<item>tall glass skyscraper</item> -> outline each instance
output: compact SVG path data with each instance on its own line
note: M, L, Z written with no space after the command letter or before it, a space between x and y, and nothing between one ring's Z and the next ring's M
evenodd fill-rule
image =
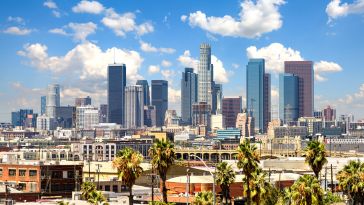
M136 85L141 85L143 88L143 92L144 106L146 106L150 105L150 95L148 81L146 80L137 80Z
M107 100L108 104L108 122L111 123L116 123L122 125L124 125L124 111L125 97L126 75L126 65L124 64L111 64L109 65L108 66L108 96Z
M144 101L143 86L139 85L130 85L132 86L127 86L125 89L125 108L126 106L125 113L125 127L128 128L139 128L143 126L144 126Z
M56 118L56 108L60 106L60 85L56 84L50 84L47 89L46 108L47 117Z
M198 89L197 91L198 85L198 76L197 74L193 72L193 68L185 68L185 72L182 72L181 87L181 107L182 121L186 124L190 125L192 122L192 104L197 103L198 93Z
M265 59L250 59L247 66L247 71L246 78L247 76L246 85L246 89L247 96L246 98L247 108L249 115L254 117L255 123L255 129L261 133L265 133L267 128L267 122L269 122L269 118L270 90L270 78L265 73Z
M279 77L279 111L280 119L284 122L282 123L286 124L290 122L297 121L297 120L299 116L299 106L298 102L299 90L298 84L299 80L298 77L292 74L281 74Z
M46 101L46 96L41 96L41 115L47 114L46 113L46 104L47 106Z
M221 114L222 104L222 100L223 96L222 91L222 84L213 83L213 87L212 104L212 113L215 114Z
M156 109L156 126L159 127L163 126L165 117L165 114L168 108L168 81L162 80L153 80L151 81L152 91L152 105L154 105Z
M213 79L213 66L211 63L211 48L209 44L201 44L200 47L200 58L198 68L198 102L205 102L211 106L212 105Z

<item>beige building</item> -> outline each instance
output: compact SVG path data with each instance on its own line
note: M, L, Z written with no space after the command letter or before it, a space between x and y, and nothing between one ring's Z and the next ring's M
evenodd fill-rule
M247 113L240 113L237 115L236 122L236 128L239 128L241 131L243 137L247 137L254 136L255 134L254 128L255 126L254 118L250 116L249 117Z

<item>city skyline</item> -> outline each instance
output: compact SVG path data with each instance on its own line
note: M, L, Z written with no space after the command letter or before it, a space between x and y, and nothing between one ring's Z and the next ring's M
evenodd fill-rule
M359 43L364 32L362 14L364 9L353 9L359 1L352 3L344 13L336 12L348 1L330 1L317 3L313 1L299 2L276 0L259 0L254 2L248 1L234 1L211 5L206 2L175 4L165 4L159 8L161 12L155 13L156 6L144 1L133 4L126 2L113 3L102 1L90 1L95 7L91 9L85 6L88 1L72 2L53 1L25 2L10 1L3 1L0 16L0 40L2 44L2 72L0 84L0 122L10 121L12 111L30 108L40 114L40 97L46 95L47 84L61 84L61 105L72 105L76 97L91 97L95 106L107 103L107 65L114 63L126 63L127 85L135 84L136 80L168 80L168 108L177 110L180 115L180 77L185 67L191 67L198 71L199 45L205 42L211 45L211 61L214 66L214 81L223 84L224 96L242 96L245 100L245 67L250 58L265 58L267 72L272 74L272 107L278 106L278 73L283 72L283 60L313 60L315 72L315 110L321 110L329 105L336 109L338 114L353 113L357 119L364 118L364 112L361 108L364 100L364 83L360 77L364 70L360 68L364 50L363 46ZM256 23L269 21L271 25L259 26L245 24L251 15L247 9L261 11L264 15L260 18L256 18ZM222 20L224 15L230 15L229 21L237 23L236 29L229 29L222 25L214 27L214 21ZM131 21L130 25L112 24L123 18ZM311 14L298 15L296 10L312 9ZM268 10L262 7L262 1L267 4Z

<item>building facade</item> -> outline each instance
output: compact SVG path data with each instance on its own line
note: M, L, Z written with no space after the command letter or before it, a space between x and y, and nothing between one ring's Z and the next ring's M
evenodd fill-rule
M56 108L56 115L57 117L55 118L57 125L57 127L68 128L73 128L75 125L76 111L76 107L72 106L60 106Z
M128 128L139 128L144 126L144 96L143 89L142 85L130 85L132 86L127 86L125 89L125 127Z
M46 104L47 106L46 101L47 96L41 96L41 104L40 109L41 107L40 111L41 109L41 115L47 114L46 113Z
M139 85L143 87L143 94L144 106L146 106L150 105L150 94L149 85L147 80L137 80L136 85Z
M99 111L99 122L102 123L107 123L107 118L108 120L107 113L108 108L107 104L100 104Z
M212 109L212 113L215 114L221 114L222 112L222 100L223 96L222 89L222 84L220 84L214 83L212 100L213 102Z
M197 74L193 72L193 68L185 68L185 72L182 72L181 87L181 114L183 123L188 125L192 124L192 104L197 103L198 93L198 76Z
M156 110L155 106L151 105L147 106L144 106L144 125L148 127L152 127L156 126Z
M335 121L336 119L336 109L334 109L329 106L327 106L324 110L323 108L322 114L323 112L323 116L322 116L324 121L326 122L329 121Z
M205 102L209 105L212 106L213 82L213 66L211 63L211 46L208 44L204 44L204 43L200 45L200 57L198 67L198 102Z
M224 97L222 100L222 114L224 118L225 126L227 128L235 128L236 126L236 120L238 113L241 113L242 111L242 100L241 96L237 96L239 97Z
M91 102L91 97L87 96L88 97L81 97L75 98L75 106L78 107L84 106L91 105L92 101Z
M108 122L111 123L116 123L122 125L124 124L124 111L125 97L126 75L126 65L124 64L111 64L109 65L108 66L108 96L107 100L108 104Z
M286 124L290 122L297 121L297 120L299 116L299 103L298 105L299 100L298 95L299 97L299 88L298 84L299 80L298 77L292 74L281 74L279 78L279 109L280 119L284 122L282 123Z
M207 102L200 102L196 104L193 104L192 109L192 117L193 115L192 122L192 126L199 127L205 127L206 131L210 130L211 116L211 105L206 103Z
M254 132L255 127L254 122L254 118L248 115L248 113L238 113L237 117L236 118L236 128L240 129L243 137L247 137L254 136L255 134L255 130Z
M152 83L152 105L155 106L156 110L156 127L160 127L164 125L165 113L168 109L168 81L162 80L152 80L151 85Z
M56 118L56 108L60 106L60 85L56 84L49 84L47 90L47 97L46 102L47 104L46 109L46 113L48 117Z
M95 125L97 125L99 122L99 117L98 108L88 105L89 106L77 107L76 108L76 121L75 126L76 124L76 129L81 130L86 130L93 129Z

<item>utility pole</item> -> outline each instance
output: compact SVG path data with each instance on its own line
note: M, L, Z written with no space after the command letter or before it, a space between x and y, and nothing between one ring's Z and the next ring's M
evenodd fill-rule
M100 187L100 177L99 179L100 172L100 168L103 166L100 164L96 164L97 168L98 179L97 186L98 186L97 189L101 188Z
M331 163L331 190L332 192L336 191L334 190L333 177L333 167Z
M189 203L189 199L190 185L189 170L189 168L187 168L187 174L186 178L187 176L186 180L187 178L186 189L186 205L190 204Z
M91 168L90 170L91 166L90 163L91 165L91 163L89 155L88 157L88 173L89 171L88 176L88 182L89 180L91 183L90 173Z

